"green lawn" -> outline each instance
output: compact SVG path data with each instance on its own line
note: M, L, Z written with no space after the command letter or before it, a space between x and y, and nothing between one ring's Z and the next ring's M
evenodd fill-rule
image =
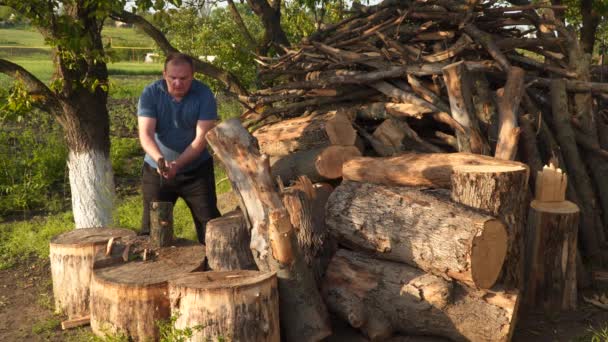
M109 26L105 26L102 32L103 40L104 44L108 44L110 40L113 47L144 47L153 49L155 45L152 39L148 36L133 28L120 28ZM38 31L28 28L2 28L0 31L0 46L29 47L45 47L44 38Z

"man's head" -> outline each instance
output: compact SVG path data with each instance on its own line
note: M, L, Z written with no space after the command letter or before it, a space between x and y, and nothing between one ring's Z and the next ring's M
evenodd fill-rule
M179 53L172 53L168 55L164 65L163 76L166 82L169 93L175 98L180 99L186 95L190 89L192 82L194 73L193 62L191 58L187 55Z

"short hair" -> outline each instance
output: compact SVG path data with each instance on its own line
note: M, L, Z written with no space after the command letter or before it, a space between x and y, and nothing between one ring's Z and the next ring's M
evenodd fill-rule
M194 63L192 58L188 55L183 53L175 52L170 52L166 57L166 59L164 65L164 70L168 69L167 68L167 65L171 62L175 64L188 64L191 68L194 73Z

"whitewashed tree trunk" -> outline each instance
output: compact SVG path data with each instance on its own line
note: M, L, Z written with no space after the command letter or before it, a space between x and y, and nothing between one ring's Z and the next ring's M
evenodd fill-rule
M112 214L115 191L111 161L108 155L92 149L84 152L78 152L70 151L68 157L69 177L75 226L77 228L107 227L113 224Z

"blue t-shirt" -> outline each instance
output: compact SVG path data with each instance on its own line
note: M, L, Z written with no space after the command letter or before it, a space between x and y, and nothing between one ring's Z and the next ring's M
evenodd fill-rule
M138 106L138 116L153 118L157 120L156 125L155 140L164 158L169 161L176 160L183 151L191 144L195 137L197 121L202 120L214 120L218 119L216 102L212 92L208 87L199 81L193 80L191 88L187 94L178 103L168 92L165 80L158 80L146 87L139 99ZM194 169L211 156L206 148L199 157L179 171L186 172ZM147 153L144 161L154 168L157 168L157 164Z

